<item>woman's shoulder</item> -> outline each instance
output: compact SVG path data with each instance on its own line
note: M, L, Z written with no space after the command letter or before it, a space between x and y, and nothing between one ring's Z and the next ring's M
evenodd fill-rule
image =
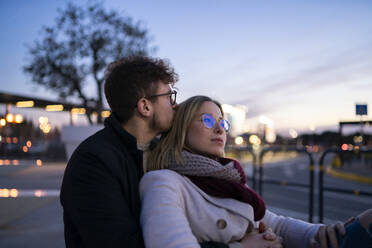
M153 184L161 182L163 184L175 183L175 182L183 180L183 176L176 172L168 169L162 169L160 170L151 171L146 173L145 173L141 180L141 184Z
M167 178L169 177L172 178L183 177L180 174L172 170L166 169L162 169L158 170L150 171L144 174L143 178L165 178L163 177Z

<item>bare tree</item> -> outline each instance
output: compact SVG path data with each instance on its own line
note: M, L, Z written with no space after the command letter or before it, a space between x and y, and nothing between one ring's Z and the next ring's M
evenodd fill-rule
M70 97L77 97L83 106L95 109L100 114L103 108L103 93L104 69L108 63L122 57L135 54L146 55L155 51L155 47L149 47L150 38L146 29L141 27L141 22L135 22L129 17L124 17L114 10L106 11L100 3L86 6L79 6L69 3L64 10L59 9L54 26L43 26L41 40L37 40L29 49L31 61L23 67L24 72L32 76L32 82L58 93L59 97L64 100ZM93 97L86 92L86 85L95 84L97 94ZM92 125L91 112L87 111L86 116ZM102 123L102 116L98 114L97 122Z

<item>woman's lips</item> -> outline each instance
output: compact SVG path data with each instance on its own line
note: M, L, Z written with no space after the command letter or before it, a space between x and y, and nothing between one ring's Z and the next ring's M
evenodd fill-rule
M223 139L219 138L214 138L210 140L213 142L219 143L223 144Z

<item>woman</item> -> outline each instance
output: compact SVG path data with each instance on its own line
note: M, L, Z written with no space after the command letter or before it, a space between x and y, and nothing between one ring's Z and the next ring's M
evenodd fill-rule
M328 237L333 246L337 246L336 232L343 234L345 230L342 223L325 227L286 217L276 215L266 209L264 201L253 191L246 186L246 178L240 164L236 161L224 157L224 148L226 141L226 133L230 127L228 122L223 119L223 111L219 103L205 96L195 96L179 105L172 127L168 134L163 137L148 157L146 170L151 172L145 174L140 183L140 191L142 202L141 222L146 247L199 247L198 242L213 241L227 244L231 247L241 247L239 242L254 236L259 220L283 238L283 244L286 248L297 247L309 247L311 239L316 239L324 245ZM273 245L281 247L277 240ZM250 247L255 247L253 243Z

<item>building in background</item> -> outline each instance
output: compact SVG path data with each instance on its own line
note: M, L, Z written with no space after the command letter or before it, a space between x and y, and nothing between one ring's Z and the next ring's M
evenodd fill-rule
M232 136L236 136L250 131L250 125L248 122L247 117L248 107L243 105L237 105L233 106L228 104L223 104L222 107L225 114L225 118L231 123L231 128L230 135Z

